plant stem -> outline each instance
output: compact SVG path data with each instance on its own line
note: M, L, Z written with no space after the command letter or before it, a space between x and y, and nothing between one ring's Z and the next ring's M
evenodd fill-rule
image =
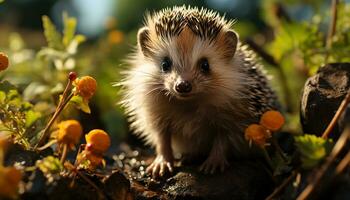
M0 149L0 167L2 167L4 162L4 156L5 152L4 154L4 149L2 146Z
M336 174L339 174L344 171L344 170L350 163L350 151L349 151L337 166L336 169Z
M341 151L346 145L350 135L350 127L347 127L341 135L340 137L333 148L331 153L330 154L327 158L325 162L319 169L316 174L312 174L312 177L309 178L314 180L306 186L306 187L300 194L297 198L297 200L303 200L307 199L321 180L323 176L334 161Z
M331 11L331 15L332 13L330 24L328 30L326 45L326 46L328 49L332 47L332 39L336 31L337 17L337 5L339 4L339 0L332 0Z
M328 63L329 53L330 50L332 46L333 40L333 36L334 36L336 32L337 16L337 9L339 2L339 0L332 0L331 11L331 19L330 24L328 30L326 42L327 54L326 52L325 60L326 62L324 63Z
M68 148L68 144L63 144L63 148L60 160L60 161L63 165L65 161L67 156Z
M50 129L53 124L61 112L69 101L74 95L72 92L67 98L67 95L70 90L72 85L72 81L69 80L69 81L62 95L62 97L57 107L55 112L50 120L43 131L43 133L40 138L36 146L34 147L36 148L39 146L43 145L43 144L47 139L50 133Z
M44 150L54 144L58 142L57 141L55 138L54 140L50 140L49 142L42 146L37 148L38 151L40 151Z
M329 135L333 129L341 115L343 113L350 101L350 90L349 90L346 95L345 97L341 103L336 113L327 127L322 136L322 138L328 138Z
M271 200L275 199L276 196L282 192L285 187L289 184L289 182L293 180L293 179L297 174L297 170L293 170L291 174L288 178L284 180L282 184L273 191L274 192L270 194L265 200Z
M283 151L278 143L278 142L275 137L272 137L272 143L276 149L278 153L283 160L284 162L288 162L288 160Z
M273 164L269 155L266 149L264 148L262 148L264 157L270 168L272 171L274 169Z

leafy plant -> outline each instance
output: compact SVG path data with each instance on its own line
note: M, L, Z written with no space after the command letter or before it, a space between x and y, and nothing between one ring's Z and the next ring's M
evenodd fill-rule
M0 131L4 133L9 137L16 143L20 144L26 149L31 149L34 140L35 142L36 132L40 127L36 122L42 117L41 113L34 110L34 106L30 103L26 101L24 101L14 86L9 83L5 81L0 83L0 89L1 87L0 96L0 112L1 116L0 121Z
M301 156L302 167L305 169L311 169L319 164L329 153L332 148L333 144L333 141L329 139L324 139L320 137L314 136L316 135L304 134L306 135L299 136L295 136L295 144Z

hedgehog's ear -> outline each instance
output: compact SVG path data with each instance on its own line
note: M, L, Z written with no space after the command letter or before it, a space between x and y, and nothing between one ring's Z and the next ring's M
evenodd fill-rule
M144 28L139 29L137 36L138 44L141 50L144 55L144 56L149 57L151 55L150 42L150 32L148 28L146 27L142 27Z
M236 51L238 42L238 34L232 30L229 30L225 33L224 38L226 39L224 39L226 47L225 56L226 57L230 59L233 57Z

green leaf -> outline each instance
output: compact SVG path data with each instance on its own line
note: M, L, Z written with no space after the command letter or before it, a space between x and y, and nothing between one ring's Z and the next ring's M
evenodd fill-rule
M22 100L19 95L17 90L10 90L7 94L7 98L6 98L8 106L9 105L16 106L17 108L21 108L22 104Z
M9 36L9 46L10 50L19 52L20 51L24 49L25 47L25 43L23 39L19 33L11 33Z
M56 174L60 173L63 169L63 165L61 163L59 159L52 156L48 156L40 160L39 159L36 163L36 166L45 174Z
M6 99L6 93L2 91L0 91L0 104L4 104Z
M60 33L57 30L55 26L49 18L50 17L48 17L44 15L42 18L43 23L44 31L45 36L48 43L48 46L54 49L59 50L63 50L64 48L62 41L62 37Z
M76 106L76 108L81 110L86 113L90 114L91 112L90 108L88 104L88 101L81 97L82 96L77 95L73 97L72 98L69 102Z
M329 153L333 144L332 140L328 139L328 140L314 135L304 134L306 135L299 136L295 136L294 138L297 149L301 155L302 168L306 169L310 169L314 167L320 163Z
M76 54L78 45L86 40L85 36L81 35L76 35L70 43L67 48L67 52L70 54Z
M2 91L6 93L7 93L11 90L16 90L17 88L9 82L7 81L3 81L1 82L0 83L0 91Z
M68 16L65 12L63 15L64 28L63 35L63 43L65 47L68 47L69 43L70 44L74 37L76 29L77 22L75 18L73 17L68 17Z
M30 110L26 112L25 115L25 127L28 128L32 126L41 116L41 113Z

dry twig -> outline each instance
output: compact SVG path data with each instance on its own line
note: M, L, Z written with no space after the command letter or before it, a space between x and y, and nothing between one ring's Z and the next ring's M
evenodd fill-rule
M307 185L305 189L301 192L297 199L298 200L302 200L307 199L312 192L319 183L324 175L341 151L345 146L350 136L350 127L347 127L342 134L338 140L333 148L331 153L330 154L327 158L324 164L320 167L315 175L312 174L313 178L314 177L312 182Z
M328 138L329 135L333 129L341 115L343 113L350 101L350 89L347 93L347 94L341 103L336 113L327 127L322 136L322 138Z

